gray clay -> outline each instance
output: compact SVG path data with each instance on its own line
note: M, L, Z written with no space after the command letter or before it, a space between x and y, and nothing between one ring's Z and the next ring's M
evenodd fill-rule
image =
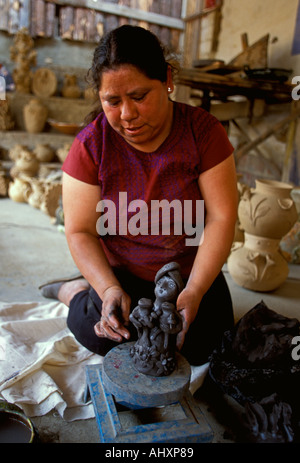
M176 338L177 334L182 328L182 317L176 309L176 300L184 285L180 273L180 267L176 262L166 264L157 273L154 281L156 285L154 290L155 298L154 302L149 299L143 298L139 300L138 305L132 312L130 316L131 321L137 329L138 337L137 341L131 349L130 353L137 370L145 374L156 376L166 376L171 374L174 370L176 366Z

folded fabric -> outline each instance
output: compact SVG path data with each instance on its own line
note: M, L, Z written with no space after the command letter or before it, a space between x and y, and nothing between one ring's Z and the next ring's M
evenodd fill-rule
M58 301L44 302L13 303L0 302L0 396L4 399L19 406L27 416L32 417L45 415L55 409L64 420L70 421L95 417L94 409L91 401L85 402L86 383L85 378L85 369L86 365L103 363L103 357L92 353L78 343L66 325L68 309L65 305ZM208 369L208 363L197 367L191 367L190 390L192 394L202 385Z
M52 410L56 410L62 418L69 421L94 417L94 410L91 402L85 404L84 395L86 387L85 374L85 365L103 362L103 357L92 353L78 343L67 327L66 322L68 308L60 302L52 301L45 304L40 302L18 303L0 302L0 391L1 397L8 401L20 406L29 417L45 415Z

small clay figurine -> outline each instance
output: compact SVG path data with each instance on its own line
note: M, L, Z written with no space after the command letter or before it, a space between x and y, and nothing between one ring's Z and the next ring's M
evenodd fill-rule
M23 27L16 34L14 39L13 44L10 48L10 56L11 60L15 62L17 66L13 71L13 77L16 88L16 91L23 93L30 93L31 89L32 75L31 67L36 65L36 59L37 53L34 49L34 42L29 33L27 28Z
M147 374L155 376L166 376L171 374L176 367L175 353L176 349L176 335L182 328L182 318L175 306L178 295L184 286L180 273L180 267L176 262L166 264L157 273L154 280L156 284L154 292L156 298L154 303L149 299L143 298L139 300L138 305L133 311L130 316L130 320L137 329L138 335L138 340L131 349L130 354L138 371Z
M62 90L62 96L66 98L79 98L81 95L81 90L78 84L77 83L77 79L76 75L65 74L64 79Z
M13 129L15 124L9 106L8 102L5 100L0 100L0 129L1 131L5 131Z

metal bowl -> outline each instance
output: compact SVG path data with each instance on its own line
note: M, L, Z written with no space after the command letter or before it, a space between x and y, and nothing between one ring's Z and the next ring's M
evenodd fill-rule
M37 434L35 430L34 426L30 419L26 416L20 408L13 404L9 403L5 401L0 401L0 443L32 443L37 441Z

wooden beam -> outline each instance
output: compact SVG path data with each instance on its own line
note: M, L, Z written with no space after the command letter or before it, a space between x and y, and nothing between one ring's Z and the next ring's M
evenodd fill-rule
M197 13L184 17L183 20L185 22L190 22L199 19L219 10L220 10L220 5L218 5L218 6L210 8L204 9L201 11Z
M300 117L300 109L299 109L292 112L292 114L286 117L282 120L278 122L268 129L254 140L248 143L235 152L235 156L237 161L244 155L248 153L251 150L257 147L257 145L261 143L272 135L279 131L285 126Z
M60 5L92 9L103 13L115 15L146 22L153 24L155 24L173 29L184 30L185 26L184 22L180 19L146 11L117 4L110 3L97 0L49 0L53 3Z

